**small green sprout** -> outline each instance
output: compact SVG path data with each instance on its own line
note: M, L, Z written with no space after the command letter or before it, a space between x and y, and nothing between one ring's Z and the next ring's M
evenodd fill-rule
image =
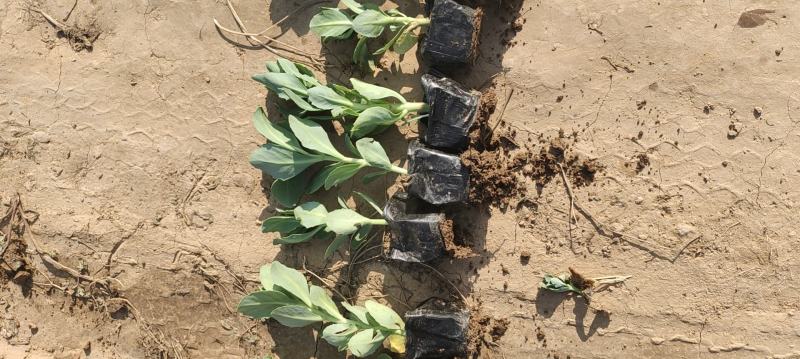
M267 138L267 143L251 153L249 163L275 179L271 191L274 197L283 205L294 206L303 194L315 192L322 188L329 189L351 178L364 168L372 168L378 171L363 176L366 183L390 172L407 175L407 170L392 164L382 146L371 138L362 138L354 144L345 135L345 143L353 158L342 154L334 147L325 131L318 123L289 115L288 124L277 124L269 121L261 107L254 112L253 121L256 129ZM313 164L330 163L314 175L306 172Z
M333 39L338 40L350 38L356 33L358 40L352 59L354 63L374 67L374 63L371 58L367 45L369 39L379 37L387 27L394 33L390 40L379 49L374 51L371 55L381 55L390 49L399 54L403 54L409 51L419 40L418 28L424 28L430 24L430 19L422 17L410 17L395 9L384 11L374 4L361 4L354 0L341 0L347 9L331 8L324 8L310 20L310 29L324 40Z
M317 202L308 202L289 210L279 210L278 214L263 221L261 227L263 233L276 232L282 236L274 240L273 244L294 244L306 242L319 236L334 238L325 252L325 258L329 258L348 239L357 246L367 242L374 226L384 226L388 224L384 218L374 219L368 218L349 208L343 199L339 198L340 209L328 211L325 206ZM383 213L379 206L373 200L363 193L354 192L363 199L382 217Z
M560 293L573 293L584 298L588 304L591 300L591 295L593 290L599 290L607 286L621 283L632 277L630 276L609 276L593 278L585 278L572 268L569 268L570 273L556 276L549 274L545 274L538 288Z
M261 267L260 274L262 289L250 294L242 299L238 306L238 311L247 316L258 319L271 318L288 327L303 327L320 322L328 324L322 331L322 338L341 351L349 350L355 357L366 357L377 351L383 343L391 352L405 353L405 323L395 311L384 305L371 300L366 301L363 306L352 305L344 301L340 303L349 313L346 318L322 286L309 285L305 277L298 271L276 261Z
M354 78L350 79L353 88L337 85L325 86L316 79L311 71L303 65L280 58L267 64L265 73L254 75L253 79L261 83L280 98L293 103L297 108L290 111L284 109L284 113L315 120L349 119L354 118L354 122L346 124L353 139L357 139L382 130L406 118L411 114L417 114L430 111L428 105L423 102L409 102L399 93L390 89L360 81ZM422 115L405 121L409 123L426 116Z

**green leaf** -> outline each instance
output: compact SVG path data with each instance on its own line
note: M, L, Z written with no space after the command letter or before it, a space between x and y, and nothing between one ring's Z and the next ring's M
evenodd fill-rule
M373 329L366 329L353 335L348 342L348 350L354 355L358 357L365 357L376 351L381 344L385 336Z
M404 329L404 323L401 317L393 310L389 307L372 300L365 301L365 306L370 316L379 324L383 327L389 329L398 329L396 330Z
M313 86L320 85L319 81L314 77L313 72L301 65L288 60L283 58L278 58L277 61L284 73L285 72L291 74L304 82Z
M568 279L550 275L546 273L542 281L539 286L541 288L552 291L557 292L574 292L580 294L582 292L569 283Z
M401 28L397 30L396 34L392 36L391 40L387 42L384 46L374 52L373 55L379 55L384 53L390 49L398 40L404 34L407 29L412 26L409 24L404 24Z
M362 183L364 184L368 184L376 180L377 179L382 177L390 171L377 171L379 172L374 172L367 174L362 177Z
M303 327L318 322L322 321L322 318L318 315L312 312L309 308L298 305L289 305L280 307L272 311L272 318L276 320L283 325L296 328L299 327Z
M327 190L338 185L347 180L353 177L363 166L357 163L344 163L336 166L328 175L325 181L324 187Z
M241 300L237 308L238 311L243 314L256 319L263 318L269 318L274 310L283 306L297 304L296 300L293 300L281 292L275 291L260 291L252 293Z
M333 254L349 237L346 235L337 235L327 248L324 254L324 258L326 259L330 258Z
M397 92L387 88L363 82L352 77L350 80L354 90L358 92L362 96L370 100L377 100L387 98L394 98L398 100L402 103L406 103L407 102L403 96Z
M346 146L346 147L351 154L356 157L361 157L361 156L357 149L354 145L349 134L345 134L344 137L344 142Z
M356 16L352 23L352 28L359 34L366 37L373 38L380 36L387 24L389 17L379 11L369 9L371 10L366 10Z
M274 285L282 288L295 297L299 299L308 306L312 305L309 292L309 288L305 277L301 273L294 269L287 267L279 262L276 261L272 263L270 271Z
M325 86L316 86L308 91L309 97L309 101L316 107L323 110L330 110L341 107L349 107L354 106L352 102L329 87Z
M281 244L296 244L306 242L312 239L323 227L321 226L308 231L299 233L292 234L275 240L272 243L276 245Z
M326 231L335 233L339 235L346 235L357 231L358 227L357 226L369 220L367 218L350 209L338 209L329 213L326 219Z
M393 51L399 54L404 54L410 50L414 46L418 43L419 37L414 31L414 27L409 27L409 28L400 33L400 35L395 42L392 47Z
M260 281L262 286L265 291L273 291L273 283L271 277L271 270L270 272L271 265L263 265L260 269L259 275Z
M293 217L283 216L274 216L269 218L268 218L262 222L261 229L263 233L276 232L283 233L287 233L292 231L300 227L300 221Z
M325 312L332 320L328 320L333 322L340 321L345 321L346 319L339 311L336 305L328 295L326 291L322 288L318 286L312 285L310 288L310 293L313 304L318 308Z
M311 181L307 189L307 194L312 194L314 193L324 186L326 180L330 173L338 167L341 163L336 163L327 166L318 172Z
M307 88L297 77L292 74L286 73L274 73L270 72L254 76L254 79L265 84L269 89L280 95L285 93L288 90L293 91L303 96L307 96Z
M378 214L383 215L383 211L376 201L366 194L358 191L353 191L354 193L360 197L372 207Z
M267 72L283 72L278 62L276 61L267 61L266 66Z
M277 180L272 184L271 191L272 196L282 205L288 207L292 207L297 203L304 193L310 179L310 177L305 175L299 175L287 180Z
M322 338L332 345L337 347L340 350L346 349L348 341L352 335L358 331L356 327L348 323L334 323L324 328L322 334Z
M344 158L344 156L336 150L330 141L324 129L318 124L314 122L293 116L289 116L289 125L295 135L303 146L308 149L340 159Z
M251 153L249 161L252 165L276 179L287 180L301 173L313 164L323 160L320 156L307 154L293 151L268 142Z
M363 307L351 305L348 303L343 301L341 304L346 310L352 314L351 317L353 320L357 320L366 325L370 323L367 316L367 310Z
M308 111L319 111L319 109L315 107L292 91L286 91L285 93L293 103L303 110Z
M307 228L311 228L319 226L325 223L328 213L324 205L317 202L307 202L295 208L293 213L296 219L298 219L303 227Z
M260 106L253 114L253 123L258 132L262 134L267 140L275 145L300 152L304 152L301 147L300 144L291 132L282 126L276 125L269 121L265 112Z
M392 164L383 148L378 142L371 138L364 138L356 141L356 146L362 155L363 159L367 161L371 166L388 170L392 168Z
M361 13L365 10L363 5L354 0L341 0L342 5L343 4L352 11L357 14Z
M357 248L364 244L369 235L372 230L372 225L366 224L368 225L363 225L358 229L356 233L353 234L352 239L355 243L355 247Z
M340 10L332 8L324 8L311 19L309 26L312 31L323 39L328 38L343 38L351 32L353 25L352 21L349 16Z
M369 52L367 47L368 43L368 38L366 37L360 36L357 44L354 50L352 61L353 63L361 65L367 65L369 62Z
M360 138L369 134L378 128L393 124L398 120L397 116L387 109L383 107L370 107L363 111L357 118L353 124L349 134L355 138Z

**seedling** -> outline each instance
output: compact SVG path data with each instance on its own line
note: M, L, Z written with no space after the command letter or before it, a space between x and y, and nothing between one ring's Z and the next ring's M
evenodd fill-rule
M275 261L268 265L261 267L260 274L262 289L243 298L238 306L238 312L257 319L271 318L288 327L302 327L321 322L327 324L322 333L322 338L341 351L349 350L355 357L366 357L378 350L382 344L394 353L404 353L406 344L405 324L402 318L390 308L372 300L366 301L363 306L352 305L344 301L339 303L349 312L347 317L342 315L336 304L322 287L309 284L300 272Z
M564 293L573 293L584 298L588 304L591 300L591 294L593 290L598 290L607 286L621 283L632 277L630 276L609 276L593 278L586 278L577 272L573 268L569 268L570 273L557 276L545 274L539 288L555 292Z
M283 59L266 63L266 73L254 75L253 79L261 83L280 98L292 102L297 108L293 111L287 111L287 114L292 114L309 119L320 120L344 119L355 118L353 124L347 124L351 136L355 139L380 131L401 120L410 123L427 116L423 115L407 119L410 114L426 113L430 109L425 102L409 102L399 93L390 89L360 81L354 78L350 79L352 88L335 84L326 86L317 80L309 69L302 65Z
M419 40L419 33L416 29L427 27L431 22L430 18L418 17L410 17L395 9L384 11L374 4L362 4L354 0L341 0L347 9L329 8L324 8L310 20L310 29L324 40L333 39L340 40L350 38L355 34L359 38L352 57L353 63L375 67L369 55L381 55L390 49L399 54L403 54L410 50ZM367 40L379 37L387 28L394 33L390 40L379 49L370 54L367 45Z
M317 202L308 202L289 210L279 211L278 215L269 218L262 222L262 233L279 232L282 237L274 240L273 244L294 244L306 242L316 237L325 236L334 238L326 250L325 258L330 257L348 238L357 246L366 243L374 226L384 226L388 224L384 218L374 219L368 218L349 208L340 197L339 203L343 207L329 212L324 205ZM383 212L371 198L359 192L354 192L371 205L375 212L382 216Z
M382 146L376 141L370 138L362 138L353 144L347 135L344 141L353 157L348 157L341 153L333 146L324 129L318 123L305 119L289 115L288 124L274 124L268 120L263 109L259 108L253 115L253 121L256 128L269 141L250 154L250 163L275 179L271 187L273 196L284 206L293 206L303 194L315 192L322 188L329 189L351 178L361 170L369 167L378 170L364 176L364 181L369 181L391 172L401 174L408 174L405 169L392 164ZM330 163L314 175L307 172L313 164Z

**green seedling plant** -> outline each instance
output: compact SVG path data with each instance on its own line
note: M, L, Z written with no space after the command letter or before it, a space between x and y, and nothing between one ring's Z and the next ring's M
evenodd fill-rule
M345 123L351 137L357 139L382 130L402 120L406 123L410 123L428 115L419 115L413 118L409 118L411 114L427 113L430 107L424 102L409 102L399 93L390 89L360 81L354 78L350 79L352 88L335 84L327 86L318 81L307 67L279 57L279 60L267 62L265 73L254 75L253 79L261 83L280 98L294 104L296 109L283 111L287 115L291 114L309 119L321 121L336 119L356 119L351 123Z
M632 277L630 276L608 276L592 278L585 278L572 268L569 268L570 273L558 275L545 274L539 286L539 288L558 293L572 293L585 299L587 303L591 302L591 295L593 291L599 290L607 286L621 283Z
M322 338L340 351L349 350L355 357L365 357L375 353L383 344L392 352L405 353L405 324L401 317L391 308L371 300L366 301L363 306L352 305L344 301L340 303L349 314L345 317L331 298L323 288L315 285L310 285L300 272L276 261L262 267L260 271L261 290L252 293L242 299L238 306L238 311L247 316L258 319L271 318L288 327L302 327L323 322L326 326L322 331Z
M325 206L317 202L308 202L300 205L290 210L279 210L278 214L263 221L261 227L263 233L278 232L281 237L274 240L273 244L294 244L307 242L316 237L334 238L325 251L325 259L329 258L332 254L348 240L356 247L368 242L374 226L385 226L388 222L383 218L383 213L380 207L373 200L363 193L354 192L359 196L372 207L372 208L381 218L376 219L365 217L347 206L340 196L339 201L341 208L329 212Z
M324 8L312 18L309 25L311 30L325 41L331 39L336 40L347 39L355 35L359 38L352 57L354 63L374 68L374 63L370 55L382 55L390 49L399 54L403 54L409 51L419 40L419 33L418 29L426 27L430 24L430 19L422 17L410 17L395 9L384 11L374 4L362 4L354 0L340 0L346 9L332 8ZM393 33L392 38L380 48L370 54L367 45L367 41L380 36L387 28Z
M344 155L334 147L325 131L318 123L290 115L286 124L271 123L262 108L254 112L253 121L256 128L267 139L267 143L251 153L249 163L275 179L271 187L271 194L284 206L294 206L302 195L314 193L322 188L326 190L336 186L349 179L363 169L370 168L377 170L364 176L363 181L368 182L388 173L407 174L407 170L392 164L382 146L371 138L361 138L354 145L346 135L345 142L352 157ZM308 173L309 167L319 163L329 163L315 174Z

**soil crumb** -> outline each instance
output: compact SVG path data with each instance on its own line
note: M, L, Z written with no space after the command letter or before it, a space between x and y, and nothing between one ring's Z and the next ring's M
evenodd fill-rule
M514 134L502 123L493 126L489 121L497 106L497 99L493 86L482 93L478 119L470 131L470 148L461 155L462 163L470 169L470 189L469 200L470 204L496 205L504 209L508 207L511 198L520 192L524 190L524 184L517 179L518 162L511 156L511 150L517 147L513 140Z
M454 258L468 258L474 256L474 252L467 246L461 243L457 243L455 233L453 220L449 219L446 219L439 224L439 228L442 234L446 251L448 255Z
M507 332L509 324L509 320L505 318L497 319L488 316L478 311L472 313L470 319L468 343L469 358L481 358L481 352L485 345L495 345Z
M636 174L640 173L650 165L650 161L649 156L645 153L641 153L633 157L636 162Z

